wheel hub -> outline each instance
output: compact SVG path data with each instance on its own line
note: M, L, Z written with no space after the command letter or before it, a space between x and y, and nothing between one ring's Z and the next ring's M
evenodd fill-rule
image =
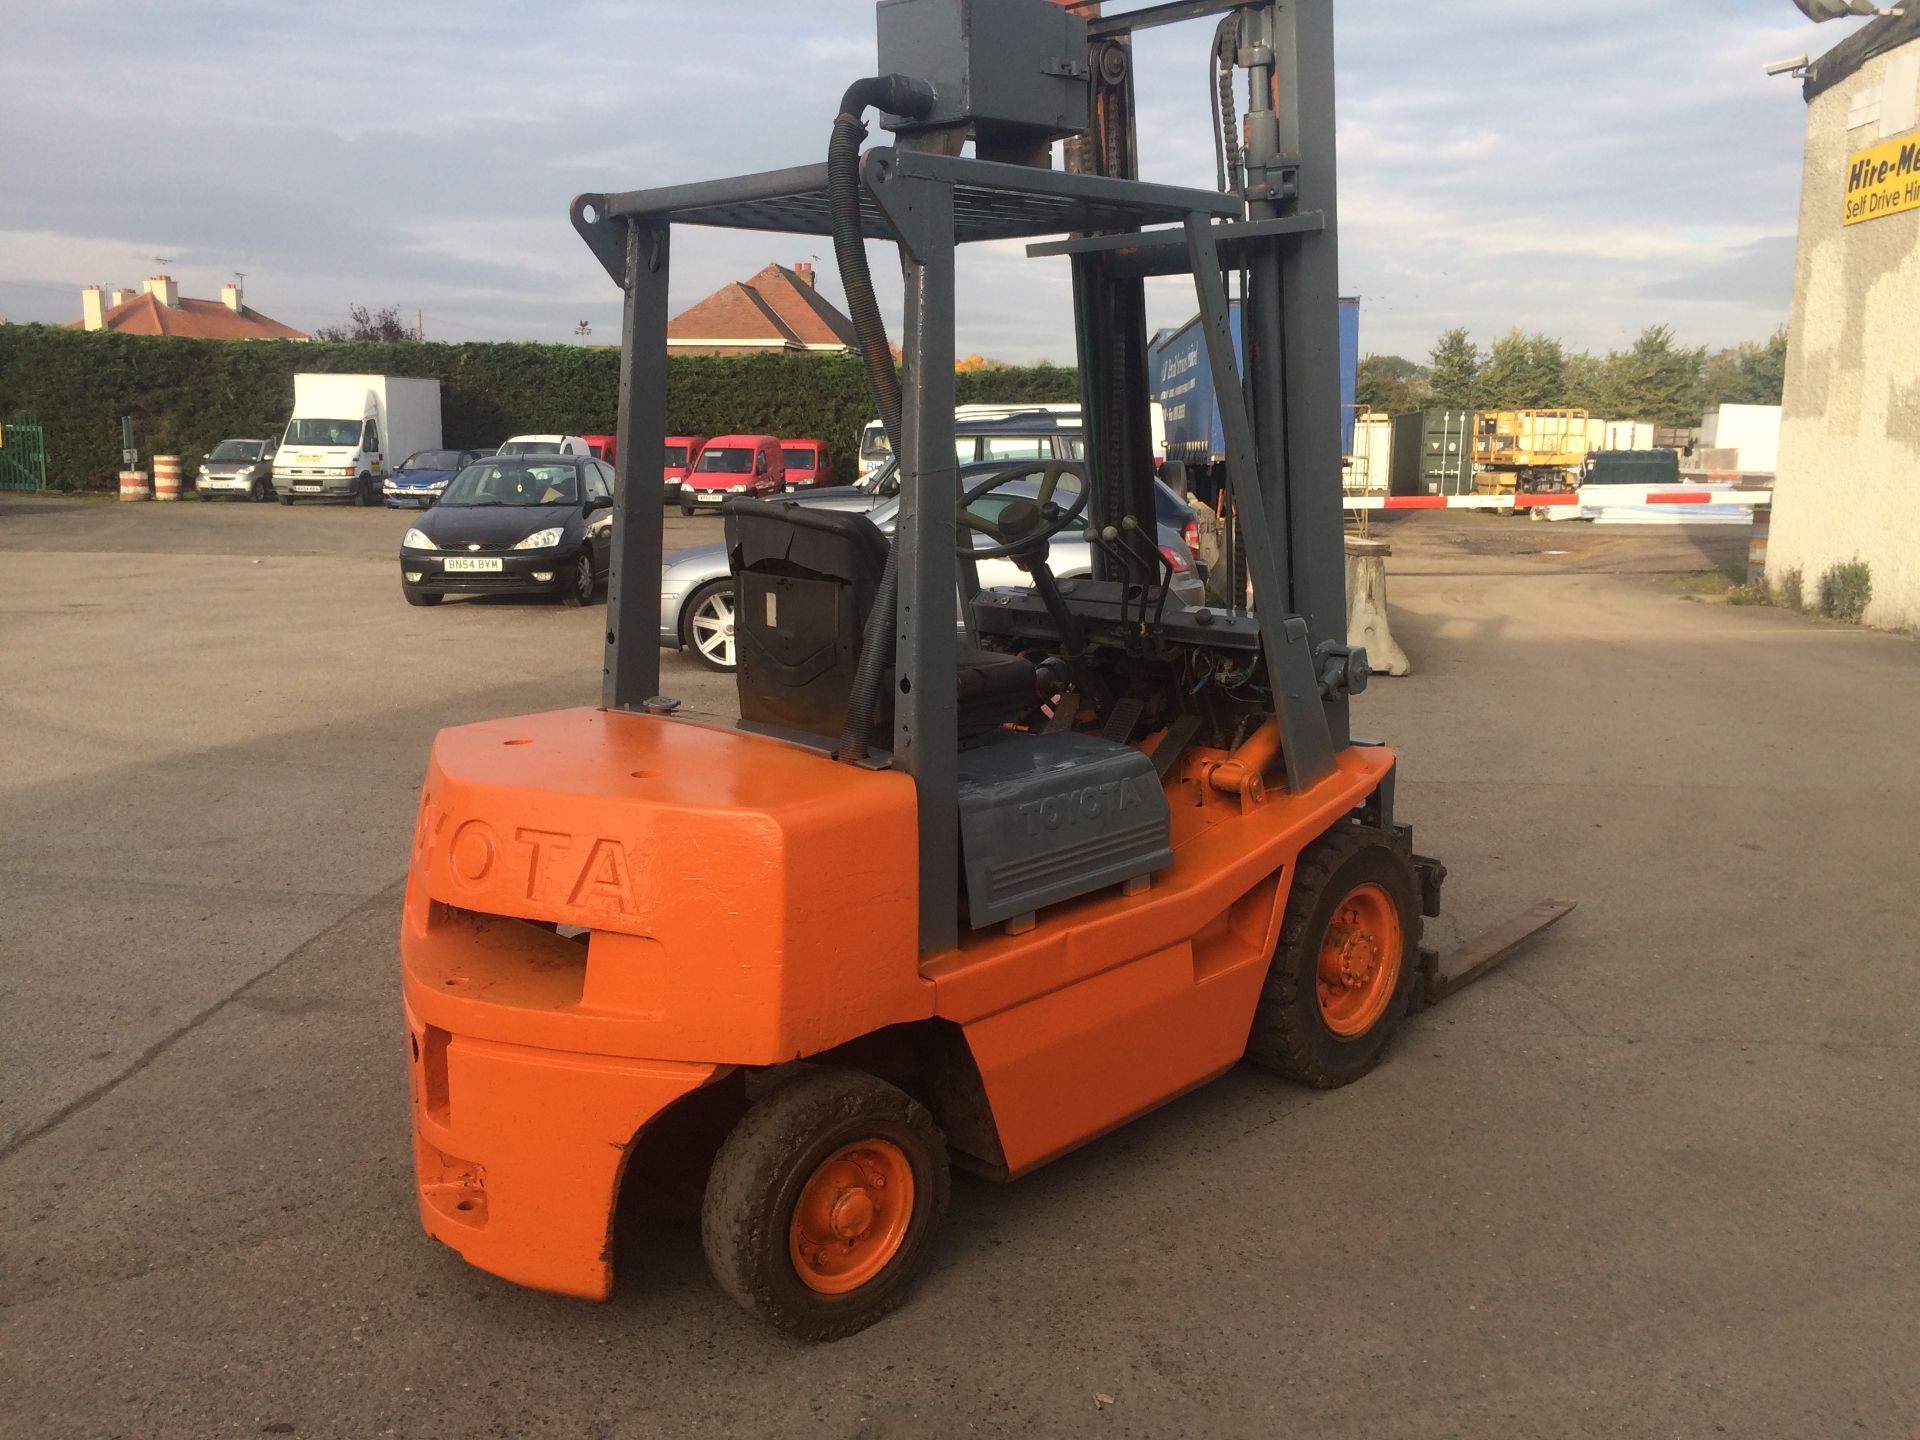
M810 1289L827 1294L846 1294L879 1274L900 1250L912 1214L914 1189L911 1167L903 1151L890 1142L878 1139L844 1147L825 1160L802 1187L791 1218L789 1252L797 1275Z
M1398 984L1403 946L1400 914L1392 898L1379 885L1365 884L1353 888L1335 908L1323 935L1317 956L1316 987L1321 1018L1332 1034L1349 1039L1365 1034L1386 1012Z

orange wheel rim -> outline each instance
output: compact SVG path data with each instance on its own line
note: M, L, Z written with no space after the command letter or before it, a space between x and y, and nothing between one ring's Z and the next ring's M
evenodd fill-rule
M891 1142L875 1139L848 1144L826 1159L808 1179L799 1196L790 1223L790 1254L796 1273L809 1289L828 1295L846 1294L875 1278L899 1252L911 1219L915 1192L913 1172L905 1153Z
M1328 1029L1337 1036L1352 1038L1365 1034L1384 1014L1397 986L1402 961L1403 939L1399 913L1390 895L1377 884L1356 886L1337 906L1320 943L1317 965L1317 990L1320 1013Z

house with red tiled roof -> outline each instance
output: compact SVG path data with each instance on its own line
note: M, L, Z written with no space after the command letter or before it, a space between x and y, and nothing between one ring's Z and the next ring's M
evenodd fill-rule
M116 289L106 294L98 284L82 287L83 318L65 328L144 335L160 335L223 340L282 339L305 341L311 337L244 305L238 285L224 285L220 301L182 297L171 275L150 276L143 291Z
M756 350L845 352L854 345L854 332L850 320L816 293L813 265L803 262L791 268L771 263L747 281L730 283L668 321L668 344L670 352L690 354L730 354Z

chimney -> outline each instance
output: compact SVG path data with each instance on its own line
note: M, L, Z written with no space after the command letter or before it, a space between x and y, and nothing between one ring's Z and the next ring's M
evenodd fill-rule
M232 311L237 314L244 312L241 300L241 293L238 285L229 283L222 287L221 298L224 304Z
M178 292L176 283L172 277L167 275L149 276L146 288L161 304L171 308L178 308Z
M84 286L82 291L83 309L83 329L87 331L97 331L104 328L102 297L101 287L96 284Z
M110 302L112 306L116 307L135 296L138 292L128 288L115 287L109 293Z
M793 267L794 272L799 280L809 288L814 288L814 267L811 262L804 261L796 263Z

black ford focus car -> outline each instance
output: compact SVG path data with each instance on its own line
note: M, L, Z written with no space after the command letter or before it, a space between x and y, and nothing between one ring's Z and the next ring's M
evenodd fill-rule
M435 605L449 594L557 594L566 606L589 604L608 571L615 477L611 466L584 456L531 455L485 458L463 468L401 541L400 564L405 597L411 605Z

